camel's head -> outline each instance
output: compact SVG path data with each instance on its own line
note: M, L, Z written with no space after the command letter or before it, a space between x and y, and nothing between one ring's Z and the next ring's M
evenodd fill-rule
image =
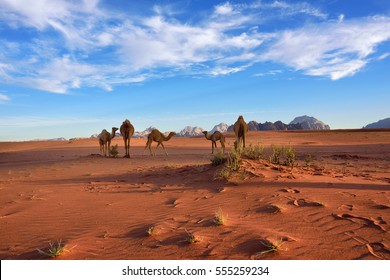
M177 132L170 132L169 135L171 137L177 134L175 133Z
M209 133L207 131L204 131L202 132L205 136Z
M112 127L112 132L113 134L119 129L117 127Z
M238 120L243 120L243 116L241 114L238 118Z

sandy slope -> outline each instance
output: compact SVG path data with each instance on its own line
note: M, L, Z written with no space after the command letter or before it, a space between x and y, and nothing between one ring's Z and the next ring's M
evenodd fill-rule
M264 161L244 160L242 167L243 174L228 181L213 179L220 167L210 166L211 142L203 138L174 138L165 145L170 156L164 156L162 150L157 150L157 156L142 155L146 139L131 139L131 159L98 157L99 149L96 140L84 140L45 142L0 143L0 259L45 259L36 249L46 250L50 241L62 240L68 250L58 259L390 259L390 131L331 131L324 132L250 132L248 142L255 144L260 143L266 147L265 154L270 155L270 144L291 145L297 149L299 166L293 169L281 168ZM227 217L227 225L216 226L212 220L219 207ZM281 243L279 251L259 254L267 249L268 242ZM201 238L201 242L192 245L187 242L189 232ZM122 139L113 139L114 144L119 144L121 156L124 152ZM312 157L311 167L305 167L305 158L309 153ZM227 134L228 150L232 147L234 138ZM157 231L149 237L147 231L152 225Z

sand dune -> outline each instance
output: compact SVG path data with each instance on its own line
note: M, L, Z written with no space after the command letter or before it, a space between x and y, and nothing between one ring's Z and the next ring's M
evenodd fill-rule
M249 132L248 143L261 143L265 148L265 159L257 160L242 159L241 175L227 180L215 180L215 175L221 167L210 165L210 142L201 137L189 138L174 138L164 144L169 155L165 156L163 150L158 149L155 156L143 155L146 139L131 139L130 158L122 158L124 151L122 140L115 138L112 144L119 144L120 158L106 158L99 156L99 147L96 139L85 139L69 141L46 141L11 143L0 143L0 259L45 259L36 249L47 250L49 242L63 241L66 251L57 259L390 259L390 131L346 131L315 132ZM297 165L293 168L271 164L268 159L271 144L294 146L297 152ZM221 211L226 217L225 225L216 225L214 219L217 211ZM227 133L227 151L233 147L234 136ZM192 244L189 240L190 235L200 238ZM307 165L308 154L312 158Z

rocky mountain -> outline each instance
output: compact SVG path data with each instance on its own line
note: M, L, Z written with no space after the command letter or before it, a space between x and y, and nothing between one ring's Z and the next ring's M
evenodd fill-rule
M390 118L385 118L387 119L380 120L376 122L369 124L362 128L366 129L381 128L390 128Z
M277 121L273 123L271 122L259 123L258 131L259 130L263 131L266 130L301 130L303 129L301 125L299 124L286 124L280 121Z
M292 121L288 124L283 123L282 121L259 123L253 120L248 122L248 127L250 131L278 130L328 130L331 128L329 126L313 117L305 116L297 117ZM200 127L187 126L175 135L178 137L188 137L201 136L204 129ZM225 123L221 123L214 126L210 133L217 131L223 132L229 132L233 131L233 125L228 125ZM133 136L137 138L143 138L147 137L150 132L155 128L151 126L142 131L136 131ZM386 125L386 120L388 125L383 127L390 127L390 118L377 122L381 125ZM99 133L95 133L89 138L97 138L99 135ZM118 130L115 137L121 137L121 136ZM364 128L371 128L369 125Z
M223 132L221 133L227 132L229 126L228 125L224 123L220 123L220 124L214 126L214 127L210 132L210 134L214 133L216 131Z
M300 124L304 130L330 130L330 126L317 119L313 117L310 117L305 115L305 116L296 117L293 121L290 122L290 125L293 125Z
M155 127L151 126L142 131L135 131L133 135L133 137L138 138L146 138Z
M189 137L202 135L202 131L204 131L204 129L200 127L198 127L186 126L184 129L179 132L176 136L181 137Z
M256 121L252 121L248 122L248 129L251 131L258 131L259 129L259 123Z

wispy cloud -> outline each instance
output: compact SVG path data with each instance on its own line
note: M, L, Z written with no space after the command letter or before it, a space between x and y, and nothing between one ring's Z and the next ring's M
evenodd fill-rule
M79 118L53 118L45 117L23 116L16 116L12 117L10 116L0 118L0 128L5 129L10 127L14 128L21 127L26 127L30 128L35 127L53 127L70 125L83 124L101 123L106 120L99 119Z
M342 15L337 19L329 19L328 15L307 2L261 1L246 3L227 2L216 5L193 22L189 23L173 12L171 7L155 6L145 15L134 16L122 13L112 13L98 0L88 1L36 0L33 5L27 5L21 0L0 0L0 21L4 26L8 25L15 32L23 32L28 29L25 41L6 39L0 40L0 81L57 93L67 93L72 90L84 87L99 87L111 92L116 85L144 82L148 79L176 75L228 75L270 61L283 65L306 75L327 77L334 80L353 75L370 63L370 56L377 52L377 45L390 40L390 17L376 16L348 20ZM289 28L287 24L276 24L272 31L265 32L268 22L285 22L300 16L302 25ZM378 57L386 57L379 53Z
M8 96L4 94L0 93L0 104L3 103L4 103L10 100L9 96Z
M334 80L340 79L354 74L365 66L369 61L369 56L375 52L378 45L389 40L390 40L390 18L386 17L368 17L355 20L337 22L331 21L316 25L310 25L294 30L290 30L282 31L269 46L268 50L260 55L263 61L272 61L286 65L296 70L301 70L308 75L321 76L327 76Z

